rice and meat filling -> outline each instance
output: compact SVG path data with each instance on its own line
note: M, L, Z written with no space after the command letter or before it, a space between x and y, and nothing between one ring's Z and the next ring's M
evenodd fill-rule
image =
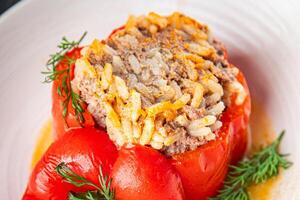
M221 44L212 38L207 27L179 13L175 13L167 17L163 17L151 12L148 16L129 17L124 29L120 30L104 41L95 40L92 44L82 50L83 57L76 62L75 77L71 86L80 93L83 100L88 103L88 108L100 126L105 127L111 139L118 145L137 143L144 145L149 145L169 155L192 150L216 138L215 132L223 125L219 119L226 106L231 103L228 98L233 92L237 92L238 96L235 103L241 104L246 96L242 85L235 79L238 69L229 65L225 59Z

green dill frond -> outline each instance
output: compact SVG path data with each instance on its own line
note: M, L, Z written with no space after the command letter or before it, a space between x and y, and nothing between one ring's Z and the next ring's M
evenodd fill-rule
M112 179L110 179L108 175L104 175L102 170L102 166L100 164L99 169L99 173L98 178L100 187L96 184L77 174L66 166L66 164L62 162L57 166L55 170L61 176L65 182L75 185L77 187L87 186L91 186L95 190L89 190L84 192L78 193L70 191L69 194L69 200L79 200L83 199L96 200L115 200L115 193L111 186Z
M260 151L256 153L251 157L240 162L234 166L230 166L230 170L224 183L223 189L219 190L218 195L209 200L249 200L249 197L247 189L250 185L262 183L269 179L278 175L280 168L285 169L289 168L293 164L286 159L286 155L279 154L279 146L281 142L284 135L284 131L282 131L278 138L271 144L265 148Z
M45 75L44 83L50 83L58 79L62 80L56 91L58 95L64 97L63 106L63 110L62 114L65 119L68 113L68 106L70 101L75 111L75 116L79 123L83 124L85 120L83 115L84 111L80 103L82 101L79 95L72 90L71 85L70 75L71 67L75 62L75 60L69 57L65 56L66 53L72 50L78 46L84 38L88 32L84 32L78 41L71 41L64 37L58 46L59 51L51 55L46 65L46 71L43 71L42 74ZM63 62L68 65L67 69L62 69L64 70L57 69L57 65L61 62Z

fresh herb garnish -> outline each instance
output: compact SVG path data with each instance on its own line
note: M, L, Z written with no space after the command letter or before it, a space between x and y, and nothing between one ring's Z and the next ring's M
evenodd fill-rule
M284 158L288 155L280 154L278 149L281 141L284 135L284 131L282 131L279 137L271 144L254 155L248 159L241 161L235 166L230 166L230 170L224 183L223 188L219 192L219 194L215 197L209 199L212 200L249 200L249 197L247 189L250 185L262 183L271 178L278 175L280 168L287 169L293 164Z
M100 165L99 170L99 174L98 178L100 186L100 187L96 184L77 174L67 167L65 163L60 163L56 168L56 172L65 179L63 179L63 180L68 183L72 184L78 187L86 186L90 186L94 188L96 190L90 190L85 192L79 193L77 193L70 191L69 196L69 200L82 200L80 199L97 200L101 199L108 200L115 200L115 195L114 191L111 187L111 183L112 179L109 179L108 175L103 175L102 167Z
M65 55L65 54L78 46L84 38L88 32L84 32L84 33L78 41L71 41L64 37L62 39L61 43L58 45L59 51L54 54L50 55L50 59L47 62L47 71L42 72L45 76L44 83L50 83L58 79L61 79L61 82L56 91L58 95L64 97L63 106L63 110L62 114L64 118L68 115L68 106L70 102L75 111L75 116L80 124L84 123L84 119L83 114L84 110L80 104L82 101L79 95L72 90L71 83L70 72L71 74L71 65L75 63L75 60ZM67 64L65 65L69 66L65 69L58 69L57 67L59 63ZM68 126L67 122L66 123Z
M85 191L87 192L77 193L73 192L69 192L68 199L69 200L107 200L98 192L100 191Z

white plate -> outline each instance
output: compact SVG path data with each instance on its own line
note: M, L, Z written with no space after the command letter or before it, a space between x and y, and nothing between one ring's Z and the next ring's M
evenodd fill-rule
M0 18L0 120L0 178L1 182L0 193L0 199L20 199L29 174L29 163L38 132L42 124L50 116L50 86L41 83L43 78L40 73L50 53L55 51L56 45L63 35L76 39L87 29L89 33L85 43L90 42L94 38L104 38L114 28L123 24L129 14L141 14L153 11L167 15L173 11L178 10L210 25L215 35L225 43L229 50L230 60L238 66L243 69L248 79L253 96L263 103L274 124L277 131L285 128L287 133L282 146L283 151L291 153L291 159L295 164L291 169L285 172L282 180L274 192L273 199L284 199L293 200L300 199L300 186L297 182L300 178L300 131L300 53L300 16L300 1L290 1L286 3L282 1L223 1L211 0L207 1L187 0L171 0L139 1L121 0L117 1L83 0L25 0L13 7Z

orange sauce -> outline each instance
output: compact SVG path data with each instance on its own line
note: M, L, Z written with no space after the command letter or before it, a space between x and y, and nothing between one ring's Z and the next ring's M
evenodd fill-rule
M275 138L275 132L273 128L270 120L266 113L263 109L258 102L253 101L255 102L252 102L252 111L250 121L251 137L252 143L249 151L248 154L251 154L257 151L271 143ZM252 186L248 188L249 195L251 200L266 200L270 199L271 194L272 190L278 182L280 176L268 180L264 183Z
M38 137L36 145L32 158L31 164L31 168L35 168L34 167L40 159L44 153L53 141L52 132L52 120L50 119L48 119L43 125L40 131L39 137Z
M269 118L261 106L255 101L252 105L252 112L250 120L251 136L252 143L248 155L271 143L275 138L275 133ZM42 156L53 140L52 133L52 122L49 118L46 122L41 129L39 138L38 138L35 150L33 156L31 165L33 168ZM272 188L277 184L279 177L274 178L269 180L262 184L252 186L248 189L251 200L268 200L271 194Z
M251 146L249 154L257 151L271 143L276 137L274 127L273 129L271 121L270 119L264 110L259 103L254 101L253 103L252 101L252 107L250 120L251 138Z
M272 193L272 190L276 185L279 182L280 178L280 174L279 176L272 178L268 180L264 183L256 185L254 185L248 188L249 195L251 200L269 200Z

